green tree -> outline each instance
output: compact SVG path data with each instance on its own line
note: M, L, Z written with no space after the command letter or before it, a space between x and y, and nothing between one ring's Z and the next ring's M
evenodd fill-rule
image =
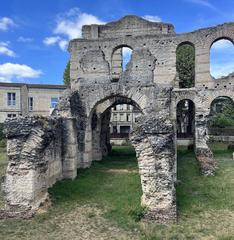
M66 67L64 71L63 78L64 84L69 87L70 85L70 61L68 61Z
M194 86L195 76L195 50L193 46L189 44L183 44L177 48L176 56L177 60L176 63L176 67L179 78L179 87L182 88L189 88Z
M215 107L212 106L211 109L210 126L213 127L223 128L228 127L234 127L234 104L231 99L226 98L225 100L221 99L222 100L217 99L214 104L220 103L221 107L219 110L220 111L215 111Z

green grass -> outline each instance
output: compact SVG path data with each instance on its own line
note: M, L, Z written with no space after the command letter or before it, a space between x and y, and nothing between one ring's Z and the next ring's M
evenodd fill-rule
M103 212L102 216L106 219L109 224L130 232L135 232L135 239L149 240L164 239L212 239L227 240L234 239L234 161L232 158L232 151L227 151L225 144L212 144L212 148L219 167L215 177L205 177L201 176L198 165L195 159L193 152L181 148L178 151L178 178L177 191L178 223L164 226L155 224L145 225L138 221L144 210L140 207L141 187L139 175L137 172L137 163L134 150L128 146L115 147L111 155L107 157L102 161L94 163L90 169L78 170L78 177L74 181L66 180L56 183L49 191L53 204L48 213L36 216L33 220L5 220L0 221L0 239L72 239L72 233L77 231L78 225L73 226L70 222L74 215L80 214L76 207L94 206ZM94 224L97 213L92 209L86 213L90 223ZM69 232L66 237L62 236L61 224L66 224L64 221L69 223L66 228ZM0 164L0 168L5 167L4 158L1 153ZM108 227L101 231L110 231ZM3 170L0 169L2 175Z
M134 219L130 216L135 212L139 211L140 207L140 198L142 194L139 174L136 172L137 167L134 149L128 147L118 146L120 147L115 147L111 155L106 157L103 161L95 162L91 168L78 171L78 178L74 181L67 181L69 180L62 181L54 185L49 191L54 203L58 206L64 204L72 207L72 203L77 201L82 204L91 203L96 203L102 208L106 210L104 215L109 219L119 224L123 227L128 227L135 224ZM121 171L126 169L130 171L126 173Z

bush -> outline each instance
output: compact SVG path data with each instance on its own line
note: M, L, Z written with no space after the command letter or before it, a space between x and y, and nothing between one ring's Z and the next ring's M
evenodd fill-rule
M233 102L229 100L225 100L224 102L223 100L223 107L221 112L217 113L218 112L213 112L211 117L210 119L210 123L209 123L211 127L225 128L226 127L234 127L234 107Z
M4 139L6 139L5 134L4 135L3 130L4 124L2 123L0 123L0 141Z
M7 140L6 139L2 139L1 141L0 139L0 148L5 148L6 146Z

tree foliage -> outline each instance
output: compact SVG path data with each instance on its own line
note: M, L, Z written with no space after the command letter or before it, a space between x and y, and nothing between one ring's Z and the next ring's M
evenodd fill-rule
M195 50L193 46L189 44L183 44L177 48L176 57L177 57L176 66L177 71L179 78L179 87L182 88L189 88L194 86L195 76Z
M70 61L68 61L66 67L64 71L63 78L64 84L69 87L70 85Z
M226 98L224 102L224 100L220 100L220 102L222 105L221 111L217 112L214 110L211 111L210 124L211 127L225 128L226 127L234 127L234 104L231 99ZM216 100L216 104L218 101L219 100Z

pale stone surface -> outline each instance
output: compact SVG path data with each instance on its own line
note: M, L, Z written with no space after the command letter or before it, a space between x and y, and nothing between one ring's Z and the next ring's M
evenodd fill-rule
M176 193L175 189L176 175L176 107L179 102L186 99L193 101L195 108L195 152L201 166L201 170L204 175L214 175L216 166L212 153L207 144L208 139L207 122L211 103L216 97L225 96L234 99L234 86L233 75L223 79L214 80L210 75L209 66L209 51L213 42L223 37L230 39L234 42L234 23L228 23L211 28L203 29L189 33L175 34L172 24L153 23L135 16L128 16L118 21L102 25L83 26L83 39L75 39L70 42L69 47L71 67L70 73L71 79L71 89L66 90L51 118L43 120L45 124L40 124L41 120L34 118L24 118L6 123L6 129L8 140L8 146L9 164L5 180L4 187L7 208L16 211L28 209L37 209L38 205L47 197L47 187L52 185L58 179L76 177L76 168L90 167L93 160L99 160L111 150L109 131L110 108L117 104L131 104L140 110L142 114L131 134L131 141L136 150L143 192L142 203L148 210L145 216L146 221L168 222L176 219ZM191 43L195 48L195 87L187 89L178 89L178 76L176 69L176 48L184 43ZM122 55L117 51L117 55L112 53L124 46L132 49L132 57L124 72L119 73L121 62L118 58ZM114 74L113 67L118 70L118 74Z

